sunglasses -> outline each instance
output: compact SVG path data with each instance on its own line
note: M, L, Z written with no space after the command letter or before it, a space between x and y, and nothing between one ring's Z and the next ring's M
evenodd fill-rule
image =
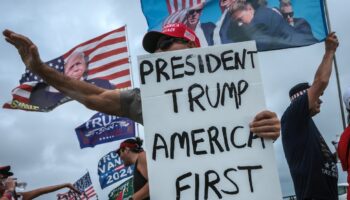
M294 12L290 12L288 13L282 13L282 14L284 18L289 18L287 17L292 18L294 16Z
M158 40L156 48L157 50L159 49L164 51L165 50L169 49L172 44L176 42L179 42L183 44L187 44L189 41L185 39L181 38L172 37L166 36L161 37L159 40Z
M192 15L196 13L199 13L203 10L201 9L192 9L194 10L189 10L188 13L190 15Z

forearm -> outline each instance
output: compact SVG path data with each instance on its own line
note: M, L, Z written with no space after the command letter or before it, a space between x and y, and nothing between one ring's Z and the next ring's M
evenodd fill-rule
M90 96L97 95L101 94L106 90L89 83L82 81L74 79L64 75L56 70L50 67L46 64L41 62L41 66L33 68L33 72L42 78L47 84L52 86L64 94L84 104Z
M87 107L87 108L108 114L111 114L119 116L124 116L124 113L122 113L119 96L119 90L108 90L94 85L87 82L74 79L64 75L56 70L43 63L39 67L35 67L33 72L42 78L49 85L53 86L62 93L71 98L78 101Z
M335 52L333 51L326 51L326 52L323 57L322 61L317 70L315 75L313 85L318 86L316 87L320 90L319 91L323 92L327 86L329 82L330 77L332 72L332 63L334 56Z
M67 184L62 184L58 185L51 186L40 188L26 192L21 193L23 197L23 200L30 200L39 196L56 191L61 189L67 187Z

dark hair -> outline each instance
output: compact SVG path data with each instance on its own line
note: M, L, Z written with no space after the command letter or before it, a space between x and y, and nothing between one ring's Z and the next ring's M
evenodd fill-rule
M122 142L125 143L132 144L136 144L136 147L132 148L130 148L130 151L137 153L143 152L145 150L142 148L143 140L141 138L137 137L134 139L128 139Z

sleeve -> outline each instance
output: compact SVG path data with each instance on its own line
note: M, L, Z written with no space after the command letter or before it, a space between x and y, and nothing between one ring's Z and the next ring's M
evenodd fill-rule
M122 112L122 113L126 114L124 116L138 123L143 124L142 109L141 99L140 94L140 89L138 88L134 88L136 89L121 91L120 96L120 100Z
M290 123L295 123L290 125L292 125L296 127L305 125L303 124L308 122L309 117L310 119L308 100L308 96L306 92L305 94L304 94L293 101L287 109L284 116L287 122L288 121Z

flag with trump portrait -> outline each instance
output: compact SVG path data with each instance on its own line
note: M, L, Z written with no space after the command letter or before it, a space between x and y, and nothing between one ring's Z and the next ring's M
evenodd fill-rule
M61 194L57 194L57 200L98 200L97 195L93 187L89 173L88 171L87 173L74 183L73 186L81 192L81 194L79 194L71 190L68 191L68 192Z
M202 47L216 45L253 40L256 41L258 51L264 51L304 46L311 45L323 41L326 37L328 33L324 11L324 0L216 0L141 0L143 13L147 21L149 31L160 31L164 25L171 23L182 23L194 31L198 37Z
M100 144L111 142L127 138L134 137L136 130L135 124L131 119L100 113L99 112L94 115L87 121L75 129L76 134L79 140L80 148L93 147Z
M73 79L84 81L108 89L113 89L128 88L132 86L132 80L131 82L129 56L126 37L126 26L124 26L84 42L76 46L61 56L47 62L46 63L48 66ZM20 85L12 90L13 100L4 104L3 108L24 110L31 111L47 112L52 110L59 105L71 100L71 99L43 81L43 79L27 69L20 79Z

